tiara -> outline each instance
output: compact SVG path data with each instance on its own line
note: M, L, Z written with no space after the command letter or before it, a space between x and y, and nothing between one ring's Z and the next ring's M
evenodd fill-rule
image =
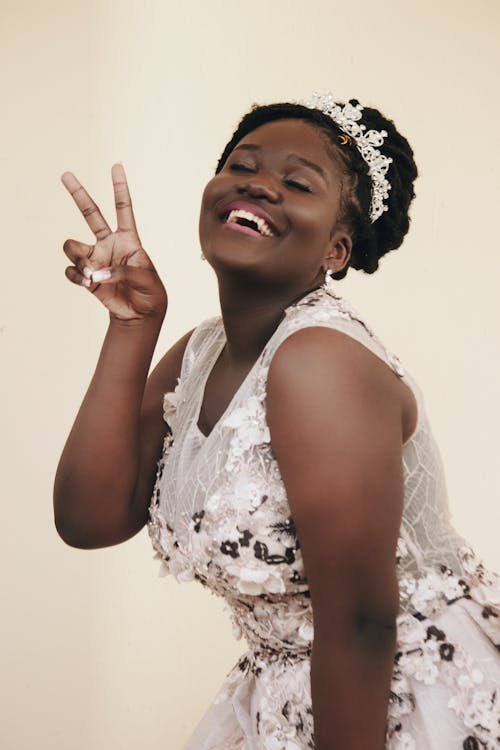
M372 181L372 191L370 211L370 218L372 223L378 219L389 207L383 202L388 196L391 186L386 177L389 167L393 160L380 152L376 146L382 146L388 134L385 130L366 130L366 126L360 122L363 108L359 103L354 105L348 102L343 106L335 102L331 94L319 94L314 92L310 100L297 102L302 105L312 109L318 109L328 116L337 124L340 129L354 140L357 148L369 168L369 174Z

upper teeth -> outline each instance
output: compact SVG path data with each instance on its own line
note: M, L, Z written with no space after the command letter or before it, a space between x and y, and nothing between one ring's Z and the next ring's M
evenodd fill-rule
M249 221L253 221L257 226L260 233L266 236L274 236L274 233L263 218L243 209L233 209L226 218L226 223L236 222L237 218L243 218Z

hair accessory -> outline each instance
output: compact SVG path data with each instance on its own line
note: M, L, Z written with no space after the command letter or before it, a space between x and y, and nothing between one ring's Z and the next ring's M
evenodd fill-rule
M314 92L310 100L297 102L306 107L319 110L330 117L347 136L352 137L362 157L369 167L369 172L372 182L372 196L370 210L370 218L372 223L382 215L388 208L384 201L388 196L391 185L385 176L393 159L386 156L379 151L377 146L382 146L388 134L385 130L366 130L366 126L360 122L363 108L359 103L354 105L349 102L342 106L336 103L331 94L319 94Z
M352 139L349 135L345 134L339 134L337 137L341 145L347 145L351 146L353 144L353 140Z

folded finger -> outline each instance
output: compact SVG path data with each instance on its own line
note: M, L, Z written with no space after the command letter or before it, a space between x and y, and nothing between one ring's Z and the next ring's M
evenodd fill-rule
M89 227L97 239L102 239L111 233L111 229L102 215L100 209L75 176L70 172L65 172L61 177L62 182L71 195L86 221Z
M93 284L92 280L82 273L79 269L74 266L70 266L65 269L65 274L68 279L73 283L84 287L90 290L91 288L96 286Z
M71 239L67 239L63 245L63 251L71 262L81 268L87 265L90 265L90 257L92 253L93 247L79 241Z
M117 228L121 231L133 231L137 233L131 198L127 182L124 168L122 164L118 163L113 165L112 170L112 178L114 191L117 220Z

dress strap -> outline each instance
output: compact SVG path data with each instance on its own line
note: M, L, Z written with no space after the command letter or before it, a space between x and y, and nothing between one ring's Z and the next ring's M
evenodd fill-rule
M295 332L305 327L324 327L337 330L353 338L363 345L384 361L400 378L405 378L406 372L398 357L387 348L352 305L341 297L320 287L286 309L285 319L280 325L273 339L270 355L272 355L283 341Z
M180 380L185 381L192 371L195 364L205 357L219 339L223 330L222 320L220 316L216 316L204 321L195 328L188 342L184 352L181 369Z
M402 380L413 393L417 406L417 426L413 434L420 428L425 412L421 390L396 355L387 348L360 314L347 300L320 287L286 309L284 319L270 341L266 354L264 365L269 366L275 352L283 341L297 331L309 327L323 327L340 331L359 342L388 365L391 370Z

